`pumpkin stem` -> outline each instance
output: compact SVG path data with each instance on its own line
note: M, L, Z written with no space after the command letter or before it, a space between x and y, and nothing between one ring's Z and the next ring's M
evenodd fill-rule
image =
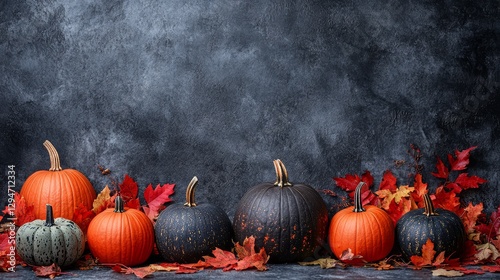
M274 184L276 186L283 187L292 186L292 185L288 180L288 174L285 166L281 160L277 159L273 161L273 162L275 169L277 178Z
M48 227L50 227L54 225L53 210L51 205L50 204L46 204L46 220L44 225Z
M360 182L357 186L355 190L354 197L354 207L353 212L362 212L366 211L363 207L362 203L361 194L361 190L365 183L364 182Z
M195 197L195 188L198 182L198 178L195 176L194 176L188 185L186 192L186 202L184 205L189 207L193 207L196 206Z
M49 154L51 165L49 171L60 171L63 169L61 168L59 156L57 151L50 141L46 140L43 144L44 146L47 150Z
M123 200L120 195L117 195L116 199L115 197L115 207L114 212L117 213L121 213L125 212L123 202Z
M424 194L424 201L425 209L423 213L425 215L429 217L430 216L437 216L440 215L436 212L435 211L432 201L429 195L430 194Z

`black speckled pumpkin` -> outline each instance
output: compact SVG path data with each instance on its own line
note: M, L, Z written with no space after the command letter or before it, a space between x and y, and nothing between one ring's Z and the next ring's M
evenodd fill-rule
M277 181L259 184L247 191L240 201L235 213L233 224L236 239L241 245L245 238L251 236L255 236L255 244L258 249L264 248L270 257L269 261L275 263L283 263L301 261L311 256L317 246L324 243L326 235L328 220L328 211L322 198L316 190L306 184L293 184L288 181L288 175L282 160L273 160L277 177Z
M156 244L159 252L164 259L169 262L186 263L191 263L198 262L204 256L210 255L216 247L225 250L230 250L233 245L232 241L233 233L231 222L224 210L217 206L207 203L196 204L195 199L195 188L199 180L195 176L188 185L186 193L186 204L177 203L169 206L160 213L155 225Z
M18 230L16 236L16 248L19 255L26 263L39 266L47 266L55 263L61 267L70 265L80 258L83 254L85 247L85 241L83 233L79 227L73 221L62 218L53 218L52 206L47 204L46 209L46 220L36 220L22 225Z
M424 198L425 208L413 210L407 213L400 218L396 225L396 241L401 251L403 256L407 259L414 255L422 256L422 247L429 238L434 244L434 250L438 253L446 251L445 256L450 256L452 253L454 257L459 257L464 249L466 238L466 233L461 219L454 213L448 210L438 208L434 209L432 202L428 194L424 194Z

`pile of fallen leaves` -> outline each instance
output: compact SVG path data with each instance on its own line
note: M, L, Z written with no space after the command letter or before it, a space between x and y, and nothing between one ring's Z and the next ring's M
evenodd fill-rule
M439 157L437 158L436 171L430 174L442 182L430 196L435 207L452 211L460 217L467 233L466 251L463 256L452 259L444 259L444 252L439 252L435 259L434 244L429 240L422 248L423 256L412 256L410 264L404 262L396 256L392 256L376 264L362 264L382 269L392 269L396 267L410 267L414 269L420 269L424 267L434 267L433 275L456 276L473 273L480 274L487 272L500 272L500 205L488 218L484 211L483 202L474 205L471 201L465 205L461 203L460 198L462 191L478 188L488 181L477 176L467 173L467 168L470 162L470 153L478 147L473 147L447 155L447 164ZM365 171L361 176L357 174L348 174L343 177L333 177L337 187L345 191L350 199L344 196L343 200L346 207L351 203L355 188L361 180L366 183L362 190L362 205L375 205L385 210L391 217L395 223L405 214L412 210L424 207L423 195L429 193L428 185L422 181L421 151L412 144L409 153L414 161L411 165L415 172L411 174L413 178L413 185L397 185L397 179L390 170L385 171L382 178L377 191L370 190L374 184L374 179L369 171ZM331 267L338 266L340 261L346 264L346 260L352 263L353 259L342 256L339 261L327 260ZM482 265L479 270L464 268L472 265ZM319 263L301 263L309 265L315 264L324 266L325 260L318 260ZM324 190L325 194L336 196L336 192L332 190ZM362 263L362 256L355 256L356 264ZM398 161L396 165L403 163Z

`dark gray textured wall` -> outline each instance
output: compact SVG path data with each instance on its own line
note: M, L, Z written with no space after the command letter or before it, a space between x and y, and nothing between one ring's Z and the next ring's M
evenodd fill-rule
M199 177L198 200L219 204L232 216L237 202L248 188L260 182L274 180L273 158L283 159L293 182L307 182L317 189L334 188L332 177L371 170L377 185L384 170L391 168L405 184L406 169L394 169L394 160L409 160L407 152L411 143L418 145L424 153L424 179L433 190L438 184L431 176L436 156L478 145L471 157L470 173L490 180L480 190L468 191L462 195L463 201L484 202L490 212L500 204L498 185L499 141L499 1L104 1L1 1L0 5L0 90L2 105L0 116L1 145L0 161L6 171L6 164L16 164L18 190L29 173L49 167L48 157L42 145L45 139L51 140L61 155L63 167L74 167L86 174L99 192L110 181L96 169L99 164L109 168L120 178L127 172L144 188L150 183L177 183L175 200L181 201L187 184L194 174ZM323 196L334 212L338 199ZM2 181L2 199L7 184Z

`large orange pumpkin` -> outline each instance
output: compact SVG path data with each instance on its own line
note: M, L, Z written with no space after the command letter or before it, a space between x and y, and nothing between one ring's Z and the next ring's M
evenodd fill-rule
M53 215L56 217L61 217L72 220L75 210L81 203L91 210L93 202L96 197L96 193L92 185L85 175L74 169L62 169L58 153L50 141L46 140L43 144L49 154L51 165L50 169L37 171L29 176L24 183L21 189L20 193L25 199L28 204L34 204L35 219L44 219L46 215L46 204L52 205L53 209Z
M380 260L387 256L393 248L395 237L395 231L394 224L390 216L383 210L377 206L371 205L362 206L361 193L361 189L365 183L360 182L356 188L354 198L355 205L342 210L335 214L331 221L329 231L329 244L331 249L336 257L340 258L344 251L350 249L354 255L360 255L365 260L369 262Z
M87 232L87 240L91 253L98 259L100 263L119 263L128 266L138 265L146 261L151 254L155 242L153 225L147 216L140 210L124 208L122 198L118 195L115 200L115 208L109 208L95 216L89 225Z

